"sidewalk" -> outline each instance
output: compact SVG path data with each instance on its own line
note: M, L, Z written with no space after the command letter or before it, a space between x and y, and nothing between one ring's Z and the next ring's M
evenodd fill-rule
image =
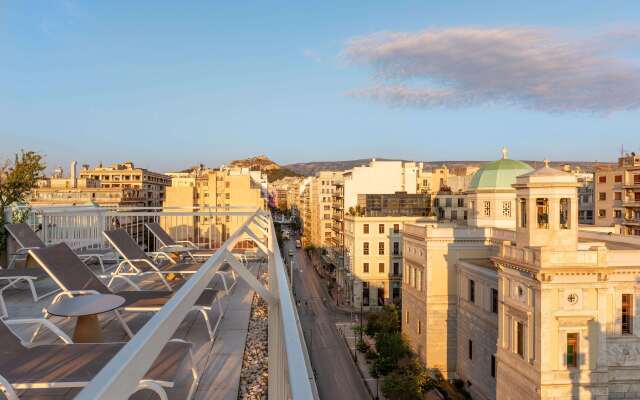
M358 341L359 337L352 329L354 323L336 323L336 326L350 352L353 358L354 351L357 356L357 360L356 362L361 376L366 385L367 388L372 399L386 400L378 388L382 383L382 379L376 380L378 379L372 377L369 372L369 365L367 362L365 354L358 352L355 348Z

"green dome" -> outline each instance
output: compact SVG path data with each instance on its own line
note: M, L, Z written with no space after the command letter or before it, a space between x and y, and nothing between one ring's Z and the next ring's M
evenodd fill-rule
M505 158L483 165L473 176L469 185L468 190L488 189L511 189L511 185L515 183L517 176L533 171L532 167L525 163L520 161Z

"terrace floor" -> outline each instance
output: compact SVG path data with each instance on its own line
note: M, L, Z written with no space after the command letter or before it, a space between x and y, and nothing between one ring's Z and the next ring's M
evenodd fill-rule
M192 343L195 360L201 378L194 399L237 399L244 351L254 291L240 279L229 295L224 297L220 279L216 278L211 286L221 290L220 295L225 315L218 328L214 342L210 342L201 315L196 312L191 312L179 327L174 336ZM9 319L30 318L42 318L42 309L49 304L53 297L48 297L35 304L31 298L29 290L7 290L4 295L9 312ZM80 389L47 389L45 390L31 390L19 392L20 399L38 400L51 399L72 399ZM104 340L110 342L120 342L128 340L126 335L112 314L107 313L100 316ZM170 399L184 399L192 381L190 371L186 369L181 373L175 388L168 390ZM124 317L134 333L139 329L152 317L152 313L125 313ZM51 316L50 320L72 337L75 320ZM62 343L44 329L35 342L40 344ZM21 338L28 340L35 327L12 327ZM36 284L40 294L56 287L49 279L43 279ZM142 289L163 289L160 285L151 278L140 281ZM150 392L139 392L130 398L138 400L158 398ZM257 263L250 263L249 267L255 275L263 268ZM209 315L213 325L220 314L215 307ZM115 291L127 289L114 285ZM0 399L5 399L1 392Z

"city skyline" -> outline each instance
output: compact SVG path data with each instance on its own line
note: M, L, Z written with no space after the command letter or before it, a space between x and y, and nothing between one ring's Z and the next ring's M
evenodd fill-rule
M509 146L512 158L615 162L622 144L630 151L640 151L634 124L638 117L640 78L637 48L639 5L627 1L616 7L572 1L561 4L496 2L489 6L464 1L445 6L415 2L305 5L280 2L247 6L224 4L159 5L146 2L123 6L66 1L45 3L36 9L14 1L0 5L0 50L5 57L0 84L0 135L4 141L0 154L5 159L23 147L44 153L49 166L66 166L71 159L107 164L130 159L153 170L170 171L201 163L213 166L263 153L279 163L380 158L418 160L495 160L497 146ZM313 142L321 137L325 146Z

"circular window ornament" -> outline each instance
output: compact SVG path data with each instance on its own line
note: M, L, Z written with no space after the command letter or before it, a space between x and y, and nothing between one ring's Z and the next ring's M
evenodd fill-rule
M578 300L578 295L575 293L570 293L567 297L567 301L568 303L573 305L577 304Z

